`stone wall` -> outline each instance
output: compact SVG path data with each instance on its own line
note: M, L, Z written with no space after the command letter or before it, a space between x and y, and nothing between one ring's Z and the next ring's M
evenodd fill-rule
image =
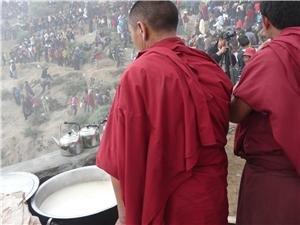
M34 159L15 164L10 166L4 167L0 169L0 173L13 172L28 172L32 173L36 175L41 179L48 178L58 174L62 172L84 166L93 165L95 164L96 153L98 149L96 146L95 148L85 149L81 154L69 157L62 156L60 151L56 151L42 156Z

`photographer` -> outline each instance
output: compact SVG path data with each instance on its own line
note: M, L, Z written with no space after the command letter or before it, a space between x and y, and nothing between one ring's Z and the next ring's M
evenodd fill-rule
M218 37L218 39L217 43L208 49L208 55L216 61L223 69L230 78L230 66L234 67L236 63L236 59L234 55L230 52L230 48L229 43L231 37L235 36L235 32L222 32Z

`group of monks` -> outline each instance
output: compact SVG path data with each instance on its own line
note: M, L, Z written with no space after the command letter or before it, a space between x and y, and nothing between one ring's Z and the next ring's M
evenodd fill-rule
M235 137L235 154L246 160L240 187L236 224L243 225L300 224L300 64L300 1L273 1L260 2L264 32L271 40L260 49L246 65L238 83L234 86L217 63L204 52L186 46L176 34L178 22L178 10L172 1L136 1L129 12L129 29L132 40L139 53L134 62L128 66L121 78L110 112L108 120L97 155L96 164L110 174L118 205L119 217L115 224L120 225L222 225L228 224L227 173L228 162L225 150L226 138L230 121L238 124Z

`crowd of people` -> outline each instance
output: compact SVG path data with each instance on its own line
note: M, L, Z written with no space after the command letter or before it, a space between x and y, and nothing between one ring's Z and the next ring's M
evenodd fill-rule
M104 49L109 48L109 54L116 62L116 66L122 65L122 48L131 47L135 60L128 67L122 76L115 96L113 90L104 92L100 87L94 88L92 79L83 93L76 93L70 98L69 105L75 117L80 107L87 113L93 111L97 106L107 102L114 95L114 99L96 159L96 164L110 174L118 203L118 225L155 224L189 225L194 224L227 224L228 209L227 188L227 175L228 161L225 148L229 122L238 123L235 136L234 153L246 160L240 188L236 224L300 224L300 166L298 129L300 122L299 110L300 26L300 3L296 1L267 1L263 2L241 1L159 1L109 2L70 2L55 14L39 18L27 18L24 10L24 27L30 34L9 53L8 59L2 57L2 63L10 62L9 73L12 80L21 76L15 64L42 61L56 63L62 66L71 66L77 71L90 58L98 64ZM21 99L16 97L16 103L29 101L32 107L35 95L41 97L51 86L52 78L44 67L41 77L41 94L34 93L30 83L26 81L20 90L14 88L15 96L26 96ZM77 37L95 31L95 41L91 44L76 45ZM25 5L15 2L19 6L4 15L7 19ZM114 31L119 42L115 43L108 31ZM54 7L60 2L49 2L49 7ZM85 52L92 52L92 57L87 57ZM4 38L15 38L5 33ZM11 8L11 3L7 3L4 7Z
M54 14L38 17L28 16L28 2L4 2L2 10L6 12L4 17L6 25L2 33L2 39L6 41L11 26L8 19L15 15L21 17L23 24L22 28L29 34L9 52L2 52L2 64L17 63L39 62L43 61L57 64L61 66L70 66L78 71L84 63L94 63L98 66L101 58L107 53L115 62L118 67L123 65L124 61L123 48L128 47L133 48L130 42L127 17L132 2L72 2L66 3L48 2L47 8L57 8ZM262 34L261 17L259 3L251 2L237 2L231 1L227 2L211 1L206 2L196 1L175 1L180 13L179 18L178 34L184 39L189 46L205 51L221 65L234 83L238 81L244 62L240 54L245 51L245 39L250 40L247 46L256 48L265 40ZM94 43L76 43L76 37L96 31ZM111 33L117 33L117 40L113 42ZM22 15L18 12L23 9ZM59 9L57 4L62 4ZM13 74L12 78L17 78Z
M9 52L2 53L2 63L5 64L12 60L16 63L24 63L40 61L55 63L61 66L72 66L75 70L79 70L81 66L85 63L93 61L98 56L100 51L104 55L103 49L108 46L112 49L114 48L108 35L112 33L117 33L118 39L114 42L121 43L123 48L129 45L129 38L126 19L128 10L130 3L126 2L112 3L108 2L104 3L88 2L72 2L68 3L52 2L46 6L52 8L57 4L65 4L55 14L41 17L26 16L26 13L22 14L22 29L27 32L27 36ZM76 36L94 32L97 31L96 37L94 43L75 43ZM6 40L11 37L10 33L12 26L6 19L4 28L2 32L2 40ZM12 5L18 5L18 2L9 2L3 5L2 11L13 9ZM18 14L19 11L12 10L10 14ZM5 19L11 18L7 16Z
M71 111L73 116L76 116L79 110L81 109L84 113L88 113L92 112L99 107L111 103L112 100L115 93L115 88L108 88L104 85L102 80L100 80L100 83L96 84L96 79L92 77L91 77L88 82L86 86L87 87L84 92L85 93L76 93L72 96L70 101Z
M186 41L189 46L202 50L206 52L221 65L224 70L235 84L239 79L244 63L243 53L247 47L256 48L264 42L266 41L262 31L260 7L259 2L243 1L239 2L233 1L210 1L206 3L202 2L190 2L182 3L179 1L179 7L183 7L181 18L181 23L184 28L184 33L187 33L187 39ZM196 22L188 34L187 32L187 25L190 21L191 16L196 18Z
M15 85L12 89L12 94L14 98L16 104L22 108L22 112L25 120L34 113L38 115L44 115L50 112L51 105L51 101L50 90L53 80L53 79L47 70L48 68L46 67L42 69L41 76L38 83L30 82L27 80L23 83L19 85Z
M52 14L39 17L33 15L29 16L29 8L33 6L29 4L40 4L20 1L4 1L2 9L3 15L3 20L5 25L2 31L2 40L8 40L17 38L15 34L16 30L10 20L18 17L20 28L28 34L13 48L8 52L2 52L2 66L9 65L9 77L17 81L22 72L18 70L18 64L24 64L36 62L49 65L42 68L41 77L37 79L42 90L37 93L24 91L24 87L31 88L36 85L33 80L27 81L23 84L14 86L12 92L17 104L22 106L24 117L26 119L34 112L45 113L49 107L40 108L50 96L45 96L45 91L50 89L53 80L47 71L48 67L52 63L62 66L67 66L72 67L76 70L80 70L81 66L86 63L95 63L98 69L100 60L106 54L114 60L117 67L122 66L124 61L123 47L129 47L129 37L127 25L127 16L130 2L119 2L115 3L109 2L47 2L42 3ZM104 93L98 88L94 90L87 90L88 93L77 93L83 96L82 101L79 105L83 106L85 112L89 112L97 106L101 104L107 104L110 97L109 93ZM84 42L77 42L77 37L94 32L96 33L94 42L90 43ZM116 33L116 40L112 40L111 33ZM75 105L76 101L72 101L71 109L75 109ZM77 110L73 110L73 114L77 115ZM47 95L51 93L47 91Z

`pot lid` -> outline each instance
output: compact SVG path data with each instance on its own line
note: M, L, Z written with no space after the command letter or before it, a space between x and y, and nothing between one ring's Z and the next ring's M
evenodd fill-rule
M60 144L65 146L71 144L71 143L75 143L77 142L79 137L78 133L71 132L73 133L69 133L63 136L60 140Z
M81 128L80 132L79 132L81 136L86 136L95 135L97 128L93 127L84 127L82 128Z
M0 192L6 194L8 194L21 191L25 193L25 199L27 200L35 193L38 188L39 184L39 178L35 175L31 173L25 172L11 172L9 173L2 173L0 177Z

